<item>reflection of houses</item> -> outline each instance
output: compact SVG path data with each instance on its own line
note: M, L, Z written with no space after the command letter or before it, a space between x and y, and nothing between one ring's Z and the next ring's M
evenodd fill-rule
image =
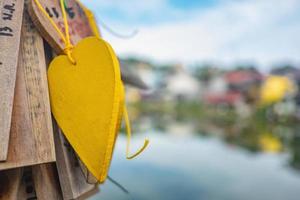
M282 151L283 146L281 140L277 137L270 133L266 133L259 135L259 142L261 150L265 151L263 152L276 153Z
M246 103L253 103L257 101L258 94L260 85L264 77L256 70L251 68L249 69L242 69L231 71L226 73L222 76L218 77L212 79L208 87L208 91L207 91L204 99L206 103L215 105L222 104L233 106L242 101Z
M183 137L188 136L190 136L194 134L196 130L195 125L194 123L190 122L185 122L181 123L177 121L175 123L174 121L166 124L166 129L170 134Z

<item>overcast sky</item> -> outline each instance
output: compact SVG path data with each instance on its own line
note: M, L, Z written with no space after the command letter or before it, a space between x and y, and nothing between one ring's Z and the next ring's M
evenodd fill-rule
M126 40L115 37L102 28L104 38L110 42L118 54L122 56L140 56L160 62L180 62L188 64L210 61L226 64L241 62L251 62L260 66L264 70L276 63L283 62L300 63L300 0L82 0L88 7L93 10L97 18L102 21L116 31L123 34L129 34L136 29L140 31L135 37Z

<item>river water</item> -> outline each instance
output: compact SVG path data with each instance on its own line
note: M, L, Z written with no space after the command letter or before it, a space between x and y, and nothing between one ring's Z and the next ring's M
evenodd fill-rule
M234 127L218 127L207 124L198 125L173 121L166 124L167 128L159 129L145 119L147 123L143 123L142 133L134 135L132 141L132 151L142 145L144 137L149 137L151 141L149 148L137 158L129 161L125 159L126 136L121 134L118 139L109 175L126 189L129 193L123 191L108 179L105 184L100 186L100 192L89 199L96 200L124 200L128 199L141 200L260 200L298 200L300 196L300 133L300 128L279 126L264 130L249 128L240 124Z

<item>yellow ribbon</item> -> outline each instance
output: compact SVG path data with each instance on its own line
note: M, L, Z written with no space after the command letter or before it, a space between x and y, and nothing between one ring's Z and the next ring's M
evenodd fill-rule
M127 137L126 155L127 160L128 159L132 159L134 158L143 152L147 147L149 143L149 140L147 139L145 139L144 144L136 153L130 156L129 154L131 135L131 131L130 122L127 110L126 105L124 105L124 115L126 127Z
M38 8L48 19L57 32L58 33L65 44L64 52L67 56L71 63L75 66L76 62L72 56L72 52L73 46L70 40L69 28L67 16L64 5L64 0L60 0L60 4L62 12L64 22L65 30L65 35L64 35L54 21L49 15L38 0L34 0ZM126 106L126 104L124 104L124 113L123 111L125 121L127 136L126 157L128 159L132 159L139 155L140 154L146 149L149 144L149 140L145 139L143 146L135 153L134 154L130 156L129 154L130 150L131 132L130 122ZM95 36L100 37L100 32L96 28L96 24L93 22L91 23L93 16L92 12L83 5L79 0L75 0L84 11L87 16L89 20L90 25L92 26L93 32Z

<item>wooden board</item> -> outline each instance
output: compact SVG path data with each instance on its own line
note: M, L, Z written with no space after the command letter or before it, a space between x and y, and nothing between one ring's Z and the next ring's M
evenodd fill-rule
M32 170L31 167L27 167L22 169L22 174L21 185L18 192L18 196L17 200L36 200L37 198L34 182L32 174Z
M32 167L32 175L37 199L41 199L41 200L45 199L50 200L61 200L63 199L61 191L55 164L54 163L50 163L50 164L37 165Z
M55 175L55 171L54 164L46 164L42 165L38 165L33 168L29 167L27 167L23 169L21 186L20 187L18 192L18 196L15 200L37 200L35 199L42 200L62 200L62 197L60 191L59 186L56 181Z
M29 167L9 170L3 171L0 172L0 200L33 200L37 199L42 200L62 200L62 197L56 172L55 163L51 164L46 164L34 166L33 168Z
M93 31L89 25L89 21L82 8L77 4L75 0L66 1L67 6L67 10L68 22L70 29L70 36L72 44L76 45L80 40L89 36L93 36ZM30 11L30 15L34 23L40 32L41 34L54 49L56 53L61 54L65 46L61 38L50 22L48 18L39 10L34 1L35 0L30 0L30 4L29 7ZM50 0L39 0L41 4L58 26L64 34L64 26L61 7L60 6L60 1L58 0L48 1Z
M55 142L57 158L57 166L61 187L63 193L64 199L75 199L91 191L95 188L95 179L90 176L85 177L85 173L89 174L84 166L81 166L79 161L74 151L68 142L63 135L60 129L59 129L56 124L54 129L55 135Z
M36 196L31 175L31 169L25 168L27 169L20 168L16 169L15 169L3 171L0 172L0 200L17 200L32 199L36 198Z
M55 154L53 134L47 83L45 58L44 54L43 41L34 27L27 13L25 11L22 30L22 40L20 49L15 96L12 119L11 134L11 138L9 144L9 150L6 162L0 163L0 170L38 164L56 161L55 160Z
M84 176L87 183L92 184L98 184L98 182L96 178L89 172L87 168L84 164L79 158L77 155L76 156L78 159L79 164Z
M17 67L17 59L19 51L20 37L21 32L22 16L24 4L24 0L0 0L0 95L0 161L7 160L7 156L10 130L13 101Z
M22 177L22 169L12 169L14 170L10 170L2 171L0 173L0 200L14 200L18 199L18 195L20 190Z
M79 200L86 200L100 192L100 190L98 186L94 186L94 188L90 191L87 193L86 193L78 198L76 199Z
M36 199L36 196L34 187L30 168L17 168L19 169L14 169L2 171L0 173L0 200L25 200Z

